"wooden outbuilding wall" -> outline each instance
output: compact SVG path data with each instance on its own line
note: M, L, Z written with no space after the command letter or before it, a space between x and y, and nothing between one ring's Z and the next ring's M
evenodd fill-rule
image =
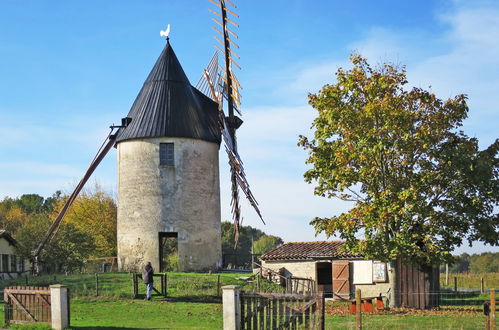
M396 293L400 294L399 299L401 306L422 309L427 309L434 308L439 306L439 271L438 267L421 266L409 264L405 264L399 261L397 264L397 273L399 277Z

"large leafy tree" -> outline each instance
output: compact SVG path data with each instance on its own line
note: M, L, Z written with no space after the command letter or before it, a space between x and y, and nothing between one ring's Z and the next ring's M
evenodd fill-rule
M64 223L72 224L78 229L92 236L95 241L95 250L91 252L92 257L101 257L116 256L117 250L117 205L112 195L104 190L97 184L96 185L83 191L77 198L70 208L64 219ZM55 210L61 209L67 197L67 196L59 200Z
M347 249L375 259L393 261L399 258L422 265L432 265L451 260L450 251L464 242L478 240L494 245L498 244L499 217L493 208L498 206L499 193L498 140L481 152L477 140L459 131L468 111L465 95L458 95L445 101L438 98L431 92L418 88L408 88L405 68L388 64L372 67L362 56L354 55L350 58L354 66L349 70L339 69L336 74L337 82L323 87L318 93L309 95L309 102L318 112L312 126L314 138L300 137L299 144L310 153L306 163L313 165L304 175L307 182L316 184L314 194L330 198L334 197L355 202L350 210L337 216L313 219L312 223L318 232L338 235L347 242Z
M253 252L256 254L263 254L283 244L283 242L281 238L276 236L268 235L264 235L254 242L253 247Z

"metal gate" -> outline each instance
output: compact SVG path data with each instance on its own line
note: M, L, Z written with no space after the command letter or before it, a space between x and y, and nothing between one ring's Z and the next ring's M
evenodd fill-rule
M4 289L4 297L5 305L4 309L5 315L5 323L8 324L13 323L18 324L36 322L42 322L51 323L51 301L50 288L46 287L24 286L15 286L13 287L8 287Z

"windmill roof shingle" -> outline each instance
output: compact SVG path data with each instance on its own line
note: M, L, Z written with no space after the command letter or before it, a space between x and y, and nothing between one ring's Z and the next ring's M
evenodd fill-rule
M259 259L267 261L284 260L311 260L321 258L360 258L361 256L348 252L343 252L340 248L346 243L341 241L320 241L318 242L294 242L286 243L264 254Z
M132 120L128 126L119 130L116 139L117 143L131 139L161 137L180 137L200 139L205 141L221 143L221 135L218 120L218 105L191 85L172 48L168 41L141 89L130 110L128 115Z

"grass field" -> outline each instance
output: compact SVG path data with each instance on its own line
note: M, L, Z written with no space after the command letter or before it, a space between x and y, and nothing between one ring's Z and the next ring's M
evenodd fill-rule
M445 273L440 273L440 284L442 288L454 288L454 278L457 278L457 282L458 288L467 289L480 289L481 285L481 278L485 279L484 280L484 286L486 290L493 288L499 291L499 273L480 273L476 274L468 273L449 273L449 282L447 286L445 283Z
M152 301L136 300L131 299L132 291L132 283L130 274L124 273L100 274L100 297L95 297L95 275L58 275L55 279L51 276L28 278L28 284L33 285L52 284L56 282L68 285L71 291L71 329L221 329L223 324L221 299L217 295L216 287L219 275L221 285L234 284L244 285L247 290L255 289L254 284L247 284L235 278L239 276L248 276L248 274L219 274L168 273L169 283L168 290L169 296L166 300L156 296ZM363 314L363 326L367 329L478 329L483 327L485 320L481 310L481 303L488 297L483 295L468 297L471 303L462 305L451 300L448 306L443 306L442 310L432 311L397 310L374 315ZM344 304L328 304L326 310L326 329L356 329L355 316L347 313L348 306ZM1 286L12 285L24 285L27 280L23 278L16 281L2 281ZM34 325L30 329L49 329L48 325ZM3 304L0 308L0 324L4 323ZM26 330L27 326L17 327ZM266 288L272 290L272 284Z

